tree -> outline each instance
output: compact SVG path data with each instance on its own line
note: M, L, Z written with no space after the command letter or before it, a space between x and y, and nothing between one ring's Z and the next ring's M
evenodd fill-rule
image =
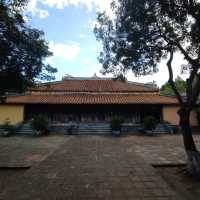
M200 75L199 71L200 67L200 2L196 0L113 0L111 5L116 17L113 19L109 18L105 13L99 13L97 20L99 24L94 31L98 40L102 42L103 50L100 54L99 60L103 65L103 73L113 73L120 70L124 72L130 69L136 76L152 74L158 71L158 63L163 59L167 59L166 65L169 72L169 83L180 105L178 113L180 117L180 124L183 135L184 144L188 160L187 165L188 172L200 176L200 155L196 147L192 136L192 132L190 124L190 113L196 105L200 90ZM172 63L174 56L176 52L181 53L188 64L183 66L183 70L187 71L189 76L186 82L186 98L183 99L174 82L173 71L174 67Z
M175 80L175 83L176 87L180 94L182 94L182 96L184 96L186 92L186 81L182 79L182 78L178 76ZM161 94L166 95L170 95L174 96L175 94L171 86L167 81L165 84L161 86L160 91Z
M23 9L27 2L26 0L1 0L0 3L0 94L2 95L8 92L21 92L25 90L28 86L32 86L36 81L41 80L50 80L55 78L51 75L57 71L57 70L49 65L44 63L45 58L52 55L48 48L48 44L44 39L44 34L42 31L29 27L26 23L23 18Z
M114 76L113 80L117 81L116 80L124 82L128 81L127 80L126 76L124 74L120 74L118 75L114 75Z

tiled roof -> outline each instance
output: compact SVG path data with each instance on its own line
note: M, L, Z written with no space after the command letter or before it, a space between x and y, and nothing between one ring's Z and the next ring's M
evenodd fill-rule
M43 84L35 88L31 88L25 95L13 96L8 96L5 102L7 104L176 104L178 103L176 99L172 97L163 96L159 95L158 89L144 84L135 83L131 82L127 82L115 81L111 79L71 79L52 83L47 85Z
M158 92L158 89L144 84L129 82L115 81L111 79L84 79L82 80L76 79L65 80L63 81L46 84L41 84L43 85L33 88L29 90L36 91L54 91L79 92Z
M157 94L107 94L91 94L87 93L89 94L50 94L52 95L46 94L30 94L19 96L8 97L5 103L12 104L176 104L178 103L176 99L172 97L162 96L161 96Z

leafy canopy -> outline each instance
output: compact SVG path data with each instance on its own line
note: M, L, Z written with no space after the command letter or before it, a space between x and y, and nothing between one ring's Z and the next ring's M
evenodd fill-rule
M52 55L48 48L48 45L44 38L44 33L41 31L34 28L29 27L24 20L23 15L23 8L27 2L26 0L1 0L0 3L0 68L0 94L11 91L20 92L24 90L29 86L31 86L38 80L50 80L55 78L51 75L57 71L57 70L44 62L45 58Z
M178 76L175 80L175 84L177 89L181 95L182 94L184 96L186 92L186 81L182 79L182 78ZM160 90L161 94L166 95L173 95L171 96L175 95L175 94L171 86L167 81L165 84L161 86Z
M199 93L200 87L199 69L200 67L200 2L197 0L117 0L119 1L113 0L112 5L112 9L116 16L114 19L109 18L105 13L99 13L97 18L99 25L95 27L94 31L97 39L103 43L103 50L100 54L99 60L103 65L102 73L124 73L130 69L137 76L155 73L158 71L158 63L163 59L169 59L167 65L169 72L169 82L180 103L184 103L183 102L174 82L173 69L172 63L175 52L179 52L184 55L184 59L187 61L187 65L183 65L183 69L189 73L189 77L187 81L187 99L188 105L193 105L197 98Z

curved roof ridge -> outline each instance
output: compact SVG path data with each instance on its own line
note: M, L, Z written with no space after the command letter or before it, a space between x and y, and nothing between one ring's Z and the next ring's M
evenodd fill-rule
M103 92L101 91L120 92L158 92L159 90L158 88L148 84L129 81L124 82L119 80L114 80L111 78L99 78L93 77L95 78L89 78L77 77L75 78L65 79L61 81L50 82L38 84L36 87L30 88L29 87L29 91L58 91L90 91Z

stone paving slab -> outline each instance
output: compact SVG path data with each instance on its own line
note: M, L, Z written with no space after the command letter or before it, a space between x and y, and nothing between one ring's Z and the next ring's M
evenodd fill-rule
M23 177L12 184L0 195L0 200L33 200L52 200L56 199L60 200L64 199L75 200L91 199L98 200L130 200L178 200L179 198L171 188L167 184L156 172L154 168L149 164L145 157L141 156L141 152L135 152L135 143L133 143L133 138L117 138L92 136L86 136L82 137L76 136L69 136L64 144L57 149L45 159L41 161L39 165L36 165L26 172Z
M128 145L129 146L129 150L138 154L148 163L152 165L166 165L181 164L185 164L186 162L186 156L183 145L182 135L174 135L162 134L164 135L152 136L137 136L125 137L122 139L124 144ZM193 136L198 149L200 149L200 135L198 134L197 134Z
M35 165L44 160L52 153L61 145L68 139L57 135L49 135L44 137L28 136L19 136L15 135L17 136L7 137L0 137L0 167L26 167Z

